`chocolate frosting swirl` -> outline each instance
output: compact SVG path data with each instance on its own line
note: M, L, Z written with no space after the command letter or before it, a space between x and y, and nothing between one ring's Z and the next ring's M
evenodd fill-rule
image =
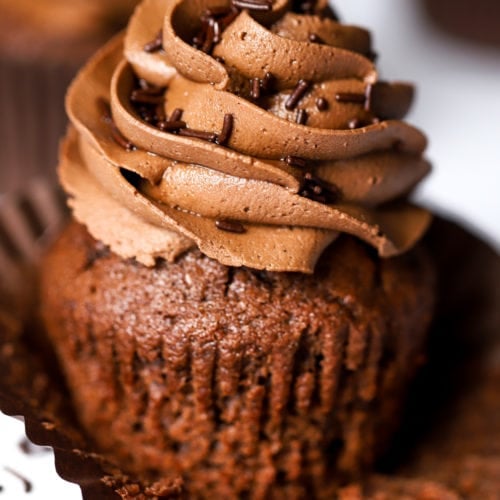
M431 214L407 202L407 195L429 171L429 164L421 157L427 142L420 132L402 121L411 103L414 91L409 84L380 82L372 60L369 32L339 23L321 1L308 14L282 0L267 5L266 0L252 0L249 10L237 8L226 0L145 0L136 10L125 34L108 43L82 70L68 91L67 106L72 126L63 145L60 175L76 217L86 224L91 233L124 257L133 257L150 266L158 256L171 260L196 244L203 253L228 265L280 271L311 272L321 252L342 232L352 234L374 246L383 258L403 252L415 244L429 224ZM156 37L156 48L148 48ZM102 105L109 101L109 113Z

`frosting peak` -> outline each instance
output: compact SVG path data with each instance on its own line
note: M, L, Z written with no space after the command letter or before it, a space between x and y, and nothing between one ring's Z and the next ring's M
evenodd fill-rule
M145 0L137 9L125 33L108 44L82 70L68 91L67 108L73 125L63 146L60 173L76 217L86 224L91 233L121 255L152 265L158 256L171 260L192 246L225 264L271 270L311 272L321 252L342 232L352 234L374 246L382 257L394 255L409 249L425 231L431 215L406 201L406 196L431 168L422 156L427 141L419 131L402 121L411 103L414 89L408 84L380 82L373 62L369 32L339 23L328 7L320 2L304 13L304 5L275 0Z

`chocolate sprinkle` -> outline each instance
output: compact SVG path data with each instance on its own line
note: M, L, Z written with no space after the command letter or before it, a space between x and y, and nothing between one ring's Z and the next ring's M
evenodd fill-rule
M262 90L266 91L270 90L274 81L274 77L273 76L270 72L266 72L263 79L260 82Z
M116 125L112 117L110 107L108 102L102 98L97 99L97 104L102 114L102 119L109 125L112 139L119 145L128 151L132 151L136 149L134 144L124 137Z
M299 195L317 202L328 204L335 203L339 198L339 191L337 187L318 178L314 177L312 173L308 172L304 175L302 187Z
M296 123L303 125L305 125L307 122L308 116L307 112L303 109L298 109L296 115Z
M168 132L178 131L186 127L186 123L184 121L180 120L166 120L168 121L159 122L158 124L158 128L162 131L170 131Z
M223 125L221 133L217 137L216 142L220 145L225 145L230 138L233 129L234 119L233 114L225 114L224 117Z
M136 89L132 91L130 96L130 100L135 103L144 104L160 104L164 102L164 95L155 93L147 90L140 89Z
M134 144L130 141L124 137L116 125L114 121L111 121L110 125L111 129L111 135L114 141L123 148L127 151L134 151L136 148Z
M272 3L268 0L232 0L232 5L240 9L245 9L257 11L268 11L272 10Z
M337 102L360 103L365 103L366 98L365 95L366 94L347 92L340 92L336 94L335 98Z
M219 219L215 221L216 228L223 231L239 234L242 234L246 232L245 228L240 222L228 219Z
M365 97L364 108L366 111L370 111L371 105L372 94L373 86L372 84L368 84L365 90L365 94L364 95Z
M348 128L352 130L353 129L355 129L363 127L380 123L380 119L376 117L375 117L368 121L363 121L356 118L351 119L348 123Z
M328 109L328 101L324 98L320 97L316 99L316 106L319 111L324 111Z
M251 88L250 95L252 99L256 100L260 98L261 83L259 79L257 78L252 78L250 82Z
M239 14L239 9L234 6L232 6L231 10L220 20L221 26L223 30L227 28L236 18Z
M210 142L215 142L217 139L217 134L210 132L203 131L194 129L184 128L180 128L178 134L183 136L201 139Z
M214 27L215 21L211 17L206 24L206 28L204 41L201 47L201 50L209 55L212 51L213 47L215 43L215 31Z
M155 117L158 123L161 123L167 120L166 113L164 107L164 99L162 102L158 104L155 108Z
M201 24L201 28L193 38L192 41L193 46L208 54L211 54L215 45L220 42L222 32L232 23L239 13L241 11L233 6L231 8L223 7L214 7L206 9L200 17ZM220 58L214 58L223 64L224 61Z
M50 448L46 446L39 446L34 444L30 441L24 437L19 443L19 449L26 455L34 455L43 454L49 452Z
M143 49L145 52L152 53L157 52L163 49L163 32L161 28L160 30L156 36L153 40L144 45Z
M289 111L293 110L298 104L309 88L310 86L309 82L305 81L306 80L301 79L297 84L293 92L288 98L285 103L285 108Z
M313 43L323 44L325 43L323 39L316 34L314 33L310 33L308 37L309 41Z
M28 479L19 473L7 466L4 466L4 470L12 475L18 479L23 483L25 493L29 493L33 490L32 484Z
M184 111L180 108L175 108L172 113L169 119L169 121L177 121L181 119L183 112Z
M303 168L307 168L308 165L306 160L302 158L290 155L289 155L284 158L285 163L286 163L291 166L296 167Z

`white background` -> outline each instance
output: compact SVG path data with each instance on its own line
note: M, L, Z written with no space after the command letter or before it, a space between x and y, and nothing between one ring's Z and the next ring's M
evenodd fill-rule
M418 88L417 99L408 120L425 131L430 140L428 155L434 166L434 171L419 191L418 197L443 212L453 214L500 249L500 49L487 49L448 37L426 23L417 0L336 0L335 5L345 23L369 27L374 34L374 48L380 55L378 62L382 79L414 81ZM0 500L63 498L67 500L80 498L79 488L63 481L56 475L51 454L45 453L27 456L20 452L19 445L23 438L23 427L20 421L0 415L0 486L4 487L0 494ZM24 494L22 483L5 470L6 465L32 480L34 488L30 494Z

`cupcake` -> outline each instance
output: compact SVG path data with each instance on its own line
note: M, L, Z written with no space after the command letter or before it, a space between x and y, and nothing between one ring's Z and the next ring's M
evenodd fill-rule
M35 2L27 0L16 1L0 0L0 107L2 114L0 121L0 129L4 142L0 156L2 167L0 174L0 193L20 188L29 177L44 175L55 177L58 143L66 127L66 119L64 111L64 96L66 88L78 69L89 56L125 23L137 0L108 0L104 2L75 0L47 0Z
M470 40L493 46L500 46L500 6L496 0L481 0L472 4L466 0L458 0L453 2L449 2L441 0L424 0L423 4L426 13L435 25L449 33L466 40Z
M426 138L403 120L414 94L411 85L378 80L369 33L364 29L340 24L326 4L244 1L145 0L135 11L125 32L103 47L80 72L69 89L66 103L71 125L61 148L59 172L74 218L42 263L41 306L46 329L60 361L81 425L103 455L133 476L168 482L171 493L192 498L305 498L328 498L370 469L396 428L407 386L421 362L434 301L434 268L420 239L432 219L428 212L408 202L409 193L430 170L424 157Z

